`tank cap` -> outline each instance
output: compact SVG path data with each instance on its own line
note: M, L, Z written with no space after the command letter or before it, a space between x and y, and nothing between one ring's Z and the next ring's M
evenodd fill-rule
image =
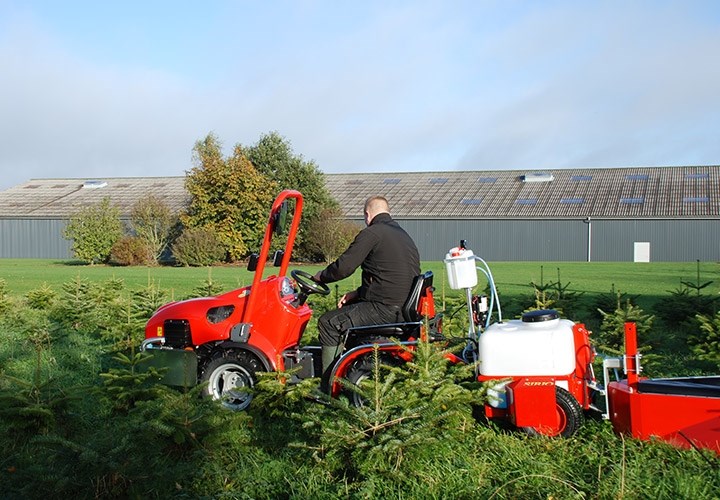
M540 310L530 311L522 314L522 321L530 323L541 322L553 320L559 318L559 313L555 310L550 309L548 310Z

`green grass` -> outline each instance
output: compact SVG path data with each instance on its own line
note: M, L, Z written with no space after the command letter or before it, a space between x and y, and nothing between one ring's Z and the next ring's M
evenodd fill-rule
M530 282L549 282L558 281L558 269L562 284L570 284L568 290L593 294L608 293L612 288L639 297L641 303L652 303L658 297L680 287L682 281L696 282L697 263L646 263L612 262L585 263L575 262L489 262L502 300L503 294L514 296L531 293ZM179 296L184 296L208 278L223 285L228 290L250 284L253 275L242 266L217 266L210 268L172 267L119 267L78 265L73 261L65 261L34 259L0 259L0 279L5 279L9 294L22 295L47 283L54 288L77 277L99 282L112 278L120 278L131 289L142 287L151 282ZM720 294L720 265L716 263L700 263L701 282L714 281L703 293ZM432 270L436 276L436 296L458 293L447 288L443 262L424 262L422 270ZM339 285L342 290L358 285L359 272ZM300 264L292 267L313 273L323 267L319 265ZM266 275L277 271L271 268L266 271ZM480 279L480 284L484 287L484 280Z

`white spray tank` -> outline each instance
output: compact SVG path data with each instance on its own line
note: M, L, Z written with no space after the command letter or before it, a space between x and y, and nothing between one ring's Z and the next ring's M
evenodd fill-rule
M501 378L524 376L563 376L573 372L575 365L573 322L566 319L560 319L558 313L553 310L532 311L524 314L521 320L511 320L503 322L498 304L498 322L491 324L478 336L474 330L473 318L471 310L472 290L477 284L476 259L484 263L494 299L498 299L491 273L482 259L476 258L470 250L466 248L466 241L462 240L459 246L450 249L444 260L450 289L466 289L470 323L469 338L477 341L477 350L474 357L478 364L478 373L485 376ZM506 407L504 382L491 387L489 393L492 406Z
M455 290L460 289L472 289L477 283L477 273L475 263L475 258L473 252L465 247L466 243L465 240L461 240L460 245L449 250L444 259L450 288Z

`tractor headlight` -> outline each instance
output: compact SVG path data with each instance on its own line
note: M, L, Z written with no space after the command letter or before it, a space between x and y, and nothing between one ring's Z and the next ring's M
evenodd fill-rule
M286 277L282 279L281 286L281 292L280 290L281 297L293 296L295 292L295 291L289 278Z

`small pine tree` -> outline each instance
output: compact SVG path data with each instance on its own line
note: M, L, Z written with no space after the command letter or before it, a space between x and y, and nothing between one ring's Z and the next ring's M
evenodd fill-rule
M713 316L705 315L697 315L696 317L700 325L700 333L690 337L693 351L698 358L702 360L716 362L720 368L720 311Z
M624 348L624 340L625 322L636 322L636 330L639 337L646 335L650 330L655 316L645 314L642 308L631 303L628 298L624 304L621 301L622 294L618 291L617 296L616 307L613 312L599 311L603 318L602 324L600 328L600 333L597 338L598 347L611 353L619 354L623 352ZM641 350L650 348L645 346Z

